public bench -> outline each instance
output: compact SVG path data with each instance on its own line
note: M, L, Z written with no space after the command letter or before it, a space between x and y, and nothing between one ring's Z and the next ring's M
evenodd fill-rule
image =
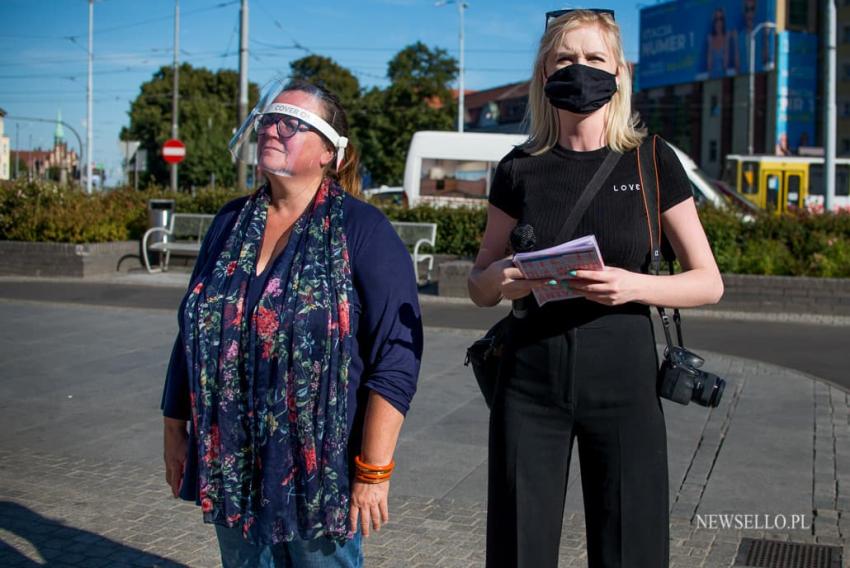
M410 251L414 266L417 283L420 283L419 272L419 262L427 262L426 282L430 281L432 270L433 272L435 246L436 238L437 224L433 223L390 221L393 227L400 238ZM422 246L428 246L431 250L431 254L421 252Z
M167 227L153 227L145 232L142 239L142 256L147 271L151 273L163 271L167 271L170 258L172 253L184 256L198 256L203 239L215 215L207 214L173 213ZM150 252L159 253L159 268L152 268L150 261Z
M153 273L167 270L171 255L195 256L199 254L202 241L214 217L210 214L173 213L167 227L154 227L146 231L142 239L142 253L145 266L148 272ZM435 249L437 224L433 223L407 222L391 221L392 225L399 237L410 251L414 266L417 283L420 281L419 270L419 262L427 262L426 282L430 281L434 265L433 253ZM152 267L149 253L159 253L159 267ZM432 253L424 253L421 249L425 246L430 247Z

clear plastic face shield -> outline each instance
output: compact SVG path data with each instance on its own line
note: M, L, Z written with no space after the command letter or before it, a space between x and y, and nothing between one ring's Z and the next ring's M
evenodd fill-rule
M344 160L348 139L337 132L330 124L317 114L323 108L321 98L317 95L298 90L284 91L286 85L278 80L265 87L258 103L230 140L228 148L235 159L251 163L255 157L257 166L266 173L279 176L291 177L305 152L323 152L328 141L334 149L336 156L335 164L337 171ZM311 131L318 133L323 139L321 145L308 145L299 137ZM318 164L318 153L314 159ZM256 149L251 148L256 141Z

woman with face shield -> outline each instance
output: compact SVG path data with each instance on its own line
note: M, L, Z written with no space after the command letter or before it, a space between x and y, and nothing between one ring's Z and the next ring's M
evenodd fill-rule
M649 306L691 307L719 301L723 283L697 214L687 176L670 147L640 130L630 108L631 81L618 28L610 11L564 10L549 14L532 73L528 108L529 140L506 155L497 167L491 189L486 229L469 282L470 296L478 306L495 306L502 298L526 302L523 315L509 321L490 418L487 550L487 567L556 568L573 442L578 442L589 567L661 568L668 565L668 484L665 423L656 387L658 365ZM575 270L567 281L525 279L507 254L515 227L535 236L530 250L544 249L576 237L595 234L605 265L603 270ZM639 152L655 155L661 227L684 269L681 274L662 276L646 274L650 263L650 211L643 194L643 180L654 172L641 170ZM573 226L566 224L572 210L582 211L579 197L605 162L612 168ZM568 287L579 297L537 305L531 290L548 287ZM574 231L561 241L559 233Z
M231 142L231 151L240 159L255 128L257 136L257 163L267 180L257 191L224 205L209 229L179 313L180 330L174 346L163 396L166 478L174 495L197 502L206 522L215 524L224 568L240 566L359 567L363 562L360 540L388 520L387 500L395 445L416 386L422 349L422 327L411 257L382 212L358 199L357 157L349 141L346 114L335 95L304 81L269 89Z

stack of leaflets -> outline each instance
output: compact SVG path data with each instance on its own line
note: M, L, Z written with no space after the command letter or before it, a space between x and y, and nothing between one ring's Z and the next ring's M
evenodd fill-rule
M532 279L553 279L558 281L558 286L548 286L532 289L537 303L541 306L548 302L580 297L581 295L570 290L566 282L570 277L569 272L573 270L602 270L604 265L595 235L588 235L542 250L525 253L516 253L513 258L514 265L520 270L525 278Z

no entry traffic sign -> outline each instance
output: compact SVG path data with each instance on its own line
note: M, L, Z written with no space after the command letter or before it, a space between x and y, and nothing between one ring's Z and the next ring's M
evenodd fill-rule
M185 145L179 140L175 139L169 139L164 144L162 150L162 155L165 161L171 164L175 164L184 160L186 153Z

